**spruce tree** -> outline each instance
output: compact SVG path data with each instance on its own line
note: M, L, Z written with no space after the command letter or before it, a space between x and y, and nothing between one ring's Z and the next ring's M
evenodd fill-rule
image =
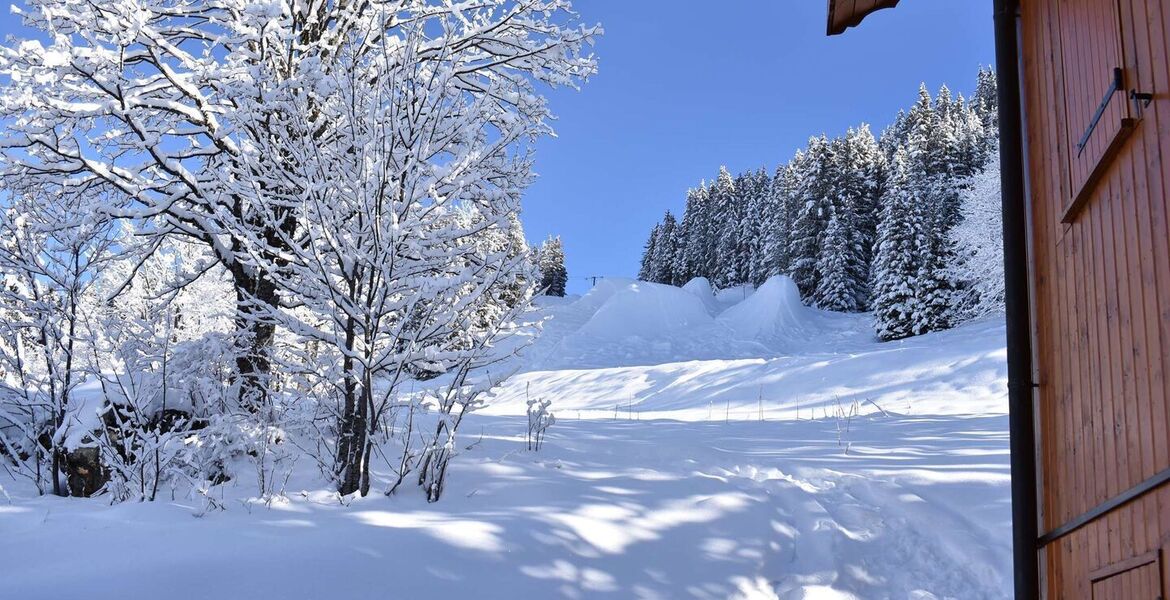
M741 233L748 242L747 273L747 281L757 286L763 283L772 273L772 267L768 249L768 240L767 231L771 224L769 220L776 210L771 189L773 180L762 166L752 177L751 194L747 200Z
M713 242L711 234L710 213L710 189L704 181L698 187L688 191L683 227L685 236L681 251L685 268L679 275L688 281L696 277L711 277L711 267L713 263Z
M885 162L879 146L866 125L856 129L849 129L845 137L838 145L840 149L835 158L835 177L833 195L833 209L840 219L849 224L849 254L845 257L849 275L848 287L856 295L850 303L856 311L868 308L870 291L870 266L872 262L872 249L875 242L881 179Z
M662 222L656 229L656 235L653 246L653 258L651 262L650 276L648 280L655 283L670 284L675 284L674 265L678 242L677 238L678 228L677 221L671 212L667 211Z
M654 262L657 257L655 250L660 224L655 224L651 231L645 244L638 274L638 279L644 281L652 281L657 268Z
M538 253L538 264L541 277L540 286L544 291L545 295L561 297L565 296L568 277L564 262L564 253L562 241L559 236L555 237L551 236L542 243Z
M895 152L891 165L890 178L882 200L883 206L874 261L874 304L875 325L878 337L883 340L899 339L915 335L919 330L916 320L922 312L918 305L920 297L918 293L923 235L919 206L910 181L906 153L901 150Z
M711 217L710 221L714 235L714 251L709 269L712 284L720 289L740 283L741 263L738 222L741 217L741 212L737 196L735 181L725 166L721 168L719 174L709 193L709 202L711 210Z
M859 234L848 213L832 214L823 237L823 242L817 264L818 282L814 295L814 304L822 309L844 312L854 312L861 309L860 299L864 297L867 283L863 271L867 266L859 261L860 251Z
M816 268L822 236L830 216L831 202L829 195L834 175L833 162L834 151L828 139L823 135L811 139L797 178L795 198L797 205L789 241L790 272L804 299L811 298L817 287L818 281Z
M998 95L996 74L991 68L981 69L978 74L976 90L971 104L973 109L980 118L985 131L998 131Z
M953 248L949 240L949 232L961 219L959 194L963 179L964 169L960 155L954 106L945 87L941 90L938 98L932 101L926 87L921 86L918 101L909 113L909 128L905 147L908 179L907 185L919 205L922 242L919 246L920 255L916 280L916 300L915 334L947 328L951 320L951 295L954 288L945 267L952 262Z
M769 192L771 209L765 218L766 220L763 245L767 263L767 276L789 273L791 263L790 254L790 240L797 204L796 197L798 178L804 162L804 153L800 149L786 165L778 167L770 185Z

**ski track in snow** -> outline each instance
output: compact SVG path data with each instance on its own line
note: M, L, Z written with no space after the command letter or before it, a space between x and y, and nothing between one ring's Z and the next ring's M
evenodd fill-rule
M513 366L521 371L496 392L488 409L467 419L444 499L429 505L413 490L388 498L376 493L341 505L307 465L294 473L283 499L269 508L246 501L255 491L246 476L220 487L229 509L194 518L198 503L188 500L107 506L99 500L37 498L5 480L12 502L0 495L0 598L375 598L458 597L886 599L1005 598L1010 594L1010 508L1003 326L993 320L899 342L877 344L865 316L832 314L794 305L785 281L712 294L699 283L680 289L608 279L581 299L543 299L550 320L543 335ZM541 453L523 451L525 395L552 399L557 420ZM857 408L851 419L833 416Z

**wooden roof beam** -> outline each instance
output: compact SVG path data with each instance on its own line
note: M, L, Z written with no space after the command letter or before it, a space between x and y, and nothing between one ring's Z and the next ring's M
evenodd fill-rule
M900 0L828 0L828 12L827 35L834 35L843 33L846 29L858 25L869 14L877 10L895 7Z

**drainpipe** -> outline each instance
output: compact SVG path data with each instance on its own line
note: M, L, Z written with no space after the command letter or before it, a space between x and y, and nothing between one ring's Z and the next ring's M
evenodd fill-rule
M1039 599L1036 451L1034 421L1027 239L1028 207L1025 189L1022 102L1020 90L1019 21L1019 0L994 0L994 19L1000 136L1000 156L1005 275L1005 291L1011 463L1011 482L1015 599L1030 600Z

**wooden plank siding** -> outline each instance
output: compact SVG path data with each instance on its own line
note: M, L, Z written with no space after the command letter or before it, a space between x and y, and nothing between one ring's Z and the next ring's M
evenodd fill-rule
M1034 322L1040 523L1044 533L1057 530L1170 468L1170 247L1166 178L1170 171L1170 7L1163 0L1040 0L1021 3L1023 93L1030 216L1031 279ZM1164 558L1170 534L1170 487L1162 485L1051 541L1040 550L1042 585L1048 598L1122 598L1139 600L1163 597L1170 567ZM1130 90L1155 93L1148 108L1129 97ZM1115 95L1106 96L1116 67L1122 70L1122 86ZM1100 120L1085 139L1100 106ZM1111 569L1148 560L1131 569Z

